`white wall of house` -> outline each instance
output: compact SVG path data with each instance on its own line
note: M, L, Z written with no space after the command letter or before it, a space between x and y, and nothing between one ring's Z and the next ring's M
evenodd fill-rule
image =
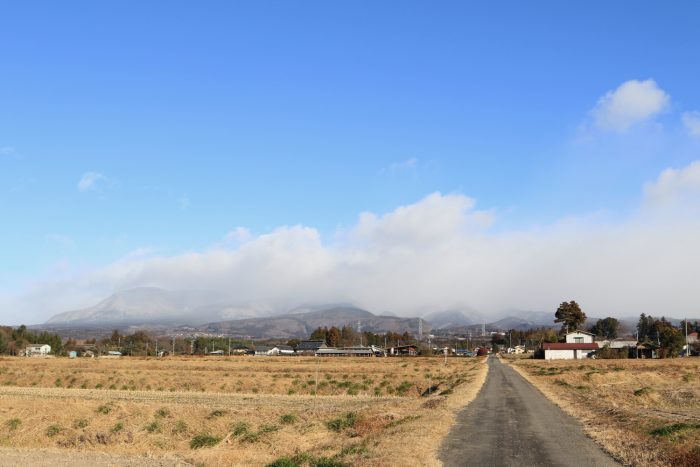
M46 355L50 354L51 350L51 346L47 344L40 345L31 345L26 348L26 355L30 356L35 355Z
M566 334L566 343L593 343L594 336L588 333L577 331Z
M545 360L562 359L585 359L589 358L588 354L593 351L589 350L576 350L569 349L565 350L545 350Z

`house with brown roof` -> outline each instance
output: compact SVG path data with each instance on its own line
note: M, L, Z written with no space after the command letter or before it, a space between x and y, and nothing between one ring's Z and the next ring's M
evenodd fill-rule
M591 358L599 348L598 344L593 341L594 335L584 331L577 330L566 335L566 342L558 343L543 343L542 348L544 351L544 357L546 360L561 359L584 359Z

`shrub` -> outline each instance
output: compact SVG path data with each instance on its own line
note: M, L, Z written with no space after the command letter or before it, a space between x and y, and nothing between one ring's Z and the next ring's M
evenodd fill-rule
M679 423L675 423L675 424L664 426L650 431L650 434L656 436L669 436L677 432L693 429L700 429L700 424Z
M188 427L186 423L182 420L178 420L172 429L172 433L175 434L179 434L184 433L187 431Z
M340 453L337 455L341 457L349 455L359 455L367 453L368 451L365 445L361 443L355 443L357 444L352 444L341 449Z
M641 396L649 393L653 390L649 387L642 387L642 388L635 390L634 393L635 396Z
M46 436L51 437L53 437L59 434L62 430L62 429L59 425L55 424L49 426L46 430Z
M111 407L107 405L101 405L96 409L97 413L104 414L106 414L110 413L111 409Z
M73 424L73 427L77 429L84 428L88 426L89 424L88 420L86 419L76 419Z
M275 425L267 424L266 424L259 426L258 433L268 433L275 432L279 430L279 427Z
M223 410L217 410L219 409L212 411L208 416L208 417L206 418L211 419L224 416L227 412Z
M293 458L286 457L282 457L266 465L266 467L299 467L299 464L292 459Z
M357 415L353 412L349 412L343 416L326 422L327 428L333 431L339 432L346 428L350 428L354 426L357 420Z
M157 421L153 421L153 422L145 426L144 428L147 432L152 433L158 431L160 431L161 426L160 425Z
M156 410L155 415L156 418L164 418L169 417L171 413L170 412L167 408L158 408L160 409Z
M256 432L247 432L240 438L242 442L253 443L257 442L259 438L259 434Z
M123 430L124 426L122 422L117 422L116 424L111 427L110 431L113 433L117 433Z
M196 436L191 440L190 445L190 449L198 449L206 447L213 447L221 442L222 438L220 437L213 436L209 434L201 434Z
M406 394L408 391L413 385L411 382L407 381L403 381L401 384L396 387L396 390L397 394L402 395Z
M314 467L344 467L346 464L338 459L325 457L319 457L312 460L309 464Z
M19 418L14 418L7 421L6 424L10 430L15 430L21 426L22 422Z
M248 423L246 422L239 422L232 426L232 434L235 436L240 436L245 434L249 432L250 427Z
M291 414L284 414L280 416L280 422L283 424L292 424L296 422L297 420L297 416L293 414L289 413Z

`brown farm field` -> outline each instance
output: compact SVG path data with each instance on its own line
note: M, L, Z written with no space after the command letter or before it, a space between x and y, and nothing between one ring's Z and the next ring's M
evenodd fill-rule
M508 360L527 379L564 410L582 421L589 435L625 465L642 466L700 466L700 358L655 360L564 360L553 361L520 359Z
M0 447L7 449L45 449L67 453L86 452L145 457L195 465L265 465L285 458L292 465L438 465L437 448L453 422L456 411L473 399L483 383L487 370L483 359L450 358L446 366L441 358L357 358L255 357L183 358L155 359L0 359Z

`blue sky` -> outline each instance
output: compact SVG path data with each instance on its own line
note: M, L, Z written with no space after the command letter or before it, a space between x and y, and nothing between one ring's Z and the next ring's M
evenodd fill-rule
M24 290L67 273L70 277L105 267L142 248L161 257L206 251L240 225L257 237L281 226L311 225L325 242L356 226L361 211L382 215L438 192L472 198L493 217L491 235L540 229L572 216L602 216L608 222L623 222L638 210L645 188L667 168L682 169L697 159L700 146L683 117L692 120L700 107L697 21L700 9L696 2L291 2L26 2L0 5L0 212L5 228L0 230L0 294L18 303ZM629 125L603 125L597 116L602 98L628 82L649 82L661 98Z

